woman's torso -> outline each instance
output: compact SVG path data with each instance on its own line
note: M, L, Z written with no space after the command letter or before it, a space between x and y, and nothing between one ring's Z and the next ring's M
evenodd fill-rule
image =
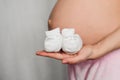
M76 31L81 37L83 40L84 44L93 44L99 41L115 30L115 29L119 27L120 21L120 0L58 0L51 13L49 20L49 27L52 29L57 27L64 28L74 27Z

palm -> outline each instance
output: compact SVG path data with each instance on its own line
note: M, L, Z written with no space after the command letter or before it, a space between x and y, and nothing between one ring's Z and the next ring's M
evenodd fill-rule
M40 56L43 56L52 58L60 60L62 60L63 63L75 64L76 63L81 62L88 59L89 55L90 56L92 52L92 46L84 46L78 53L74 54L67 54L63 52L51 53L50 53L43 51L38 51L36 54Z
M67 58L73 57L77 56L77 54L71 55L73 54L67 54L63 52L51 53L50 53L43 51L38 51L37 54L38 55L52 58L60 60Z

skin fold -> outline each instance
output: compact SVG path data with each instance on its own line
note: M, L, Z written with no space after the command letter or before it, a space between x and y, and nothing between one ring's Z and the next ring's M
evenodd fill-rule
M77 63L91 59L97 59L116 49L120 48L120 8L120 1L118 0L74 0L76 1L70 0L58 0L55 5L51 13L48 21L49 27L49 29L53 29L57 27L60 27L62 31L63 28L73 28L77 31L75 32L80 35L83 41L83 47L77 54L71 55L65 54L65 53L61 51L57 53L48 53L44 51L37 51L36 54L40 56L43 56L58 59L62 61L62 63L69 64L73 64Z

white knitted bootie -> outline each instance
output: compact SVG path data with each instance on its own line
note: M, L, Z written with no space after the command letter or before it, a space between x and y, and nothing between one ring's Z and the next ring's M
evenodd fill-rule
M62 30L62 38L63 36L62 45L62 50L67 53L70 54L74 54L78 52L82 47L82 43L83 45L82 40L78 34L75 34L75 30L72 28L66 28Z
M59 52L61 48L62 42L62 37L60 33L60 28L55 28L55 29L48 31L44 32L46 33L46 37L44 43L44 45L45 51L50 52Z

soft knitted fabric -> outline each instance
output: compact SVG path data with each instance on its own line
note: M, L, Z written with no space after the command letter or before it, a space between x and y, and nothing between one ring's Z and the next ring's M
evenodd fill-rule
M62 37L60 33L60 28L55 28L55 29L48 31L45 32L46 36L44 43L44 47L45 51L50 52L59 52L61 48L62 42Z
M62 38L63 36L62 43L62 50L65 52L69 54L74 54L78 52L82 47L82 43L83 45L82 40L78 34L75 34L75 30L72 28L64 28L62 31Z

